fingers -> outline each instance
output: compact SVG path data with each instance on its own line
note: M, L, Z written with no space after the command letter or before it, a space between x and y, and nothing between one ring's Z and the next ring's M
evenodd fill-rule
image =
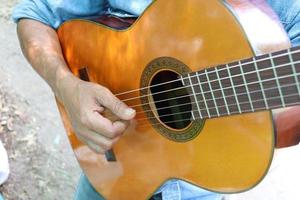
M80 140L86 144L92 151L98 154L102 154L106 152L105 151L101 146L97 145L91 141L90 141L86 138L85 137L80 135L81 134L76 134L79 140Z
M96 153L100 153L102 154L111 149L114 144L116 143L119 138L120 137L117 137L113 139L109 139L92 131L86 130L84 131L83 131L79 134L77 134L78 138L89 146L89 148L95 152Z
M91 150L98 154L104 154L105 152L105 150L101 147L89 141L86 142L86 143Z
M101 105L102 105L110 110L117 116L121 119L125 120L129 120L133 119L136 113L135 110L129 107L112 94L107 88L102 87L101 90L98 91L98 95L97 99Z
M129 124L124 121L120 121L112 122L97 112L89 112L88 116L83 119L85 120L81 122L82 124L80 131L77 132L77 135L79 135L80 139L88 145L90 149L97 153L104 153L108 150L111 149L114 144L119 140L122 133L124 132L128 125Z
M128 125L128 122L124 121L117 121L113 122L108 119L104 117L100 114L99 113L94 111L95 112L90 112L86 118L85 117L85 121L82 121L83 125L87 127L93 131L106 137L112 139L119 136L124 132Z
M64 96L63 103L70 119L74 130L79 139L86 143L91 149L97 153L103 153L107 150L111 149L113 144L118 140L127 127L130 120L134 118L136 111L130 108L116 97L105 87L92 83L80 81L74 89ZM105 109L108 109L120 120L114 121L107 118L101 114Z

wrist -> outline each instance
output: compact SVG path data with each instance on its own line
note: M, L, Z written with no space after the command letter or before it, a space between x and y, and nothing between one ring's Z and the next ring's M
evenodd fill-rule
M63 103L64 97L68 93L70 93L70 91L73 91L73 87L74 89L80 80L81 79L79 79L69 71L61 74L56 77L54 93L58 100L62 103Z

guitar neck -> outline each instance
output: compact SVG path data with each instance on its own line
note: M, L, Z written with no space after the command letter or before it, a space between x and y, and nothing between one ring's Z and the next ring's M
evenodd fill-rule
M187 74L181 77L184 85L188 87L191 94L191 100L194 108L192 113L194 118L211 118L229 115L260 111L295 105L300 103L300 47L294 47L294 48L254 57L214 67L208 68L204 70Z

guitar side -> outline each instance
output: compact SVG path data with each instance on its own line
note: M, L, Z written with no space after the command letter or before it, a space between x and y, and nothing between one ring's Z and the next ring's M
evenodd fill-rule
M289 45L284 33L280 33L281 29L258 8L246 0L239 4L229 0L226 6L220 1L184 0L168 1L156 0L128 30L118 31L92 22L81 20L76 20L64 23L58 32L64 54L71 71L78 76L81 69L86 68L91 81L98 83L107 87L115 94L140 88L141 77L146 66L154 59L160 57L173 57L186 64L191 71L197 71L205 67L253 56L255 50L260 53L286 48ZM263 112L225 117L206 120L203 128L197 137L187 142L175 142L166 138L153 127L150 121L146 121L141 125L137 120L133 122L122 138L113 148L117 161L108 161L105 156L95 154L85 145L78 140L72 130L63 108L60 104L59 106L67 132L76 156L83 170L95 188L107 199L146 199L165 181L172 178L178 178L212 191L223 192L239 192L250 188L257 184L264 176L270 164L273 155L274 141L272 122L270 112ZM253 43L245 34L251 34L253 23L257 24L261 32L268 33L276 33L272 40L265 41L258 33ZM263 20L253 22L244 20L254 20L257 13L262 14ZM146 117L142 107L138 107L139 117ZM139 99L130 102L129 106L143 103ZM125 95L123 99L130 98Z

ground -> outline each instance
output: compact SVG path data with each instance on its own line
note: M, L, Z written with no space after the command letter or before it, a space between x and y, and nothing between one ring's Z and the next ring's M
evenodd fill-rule
M7 200L43 199L56 200L54 199L65 200L72 199L80 171L78 164L74 156L68 141L57 110L53 95L50 89L42 80L39 76L35 74L22 55L18 43L15 24L10 19L11 8L16 4L17 0L0 0L0 63L0 137L8 151L11 171L9 179L4 185L0 187L0 191Z

